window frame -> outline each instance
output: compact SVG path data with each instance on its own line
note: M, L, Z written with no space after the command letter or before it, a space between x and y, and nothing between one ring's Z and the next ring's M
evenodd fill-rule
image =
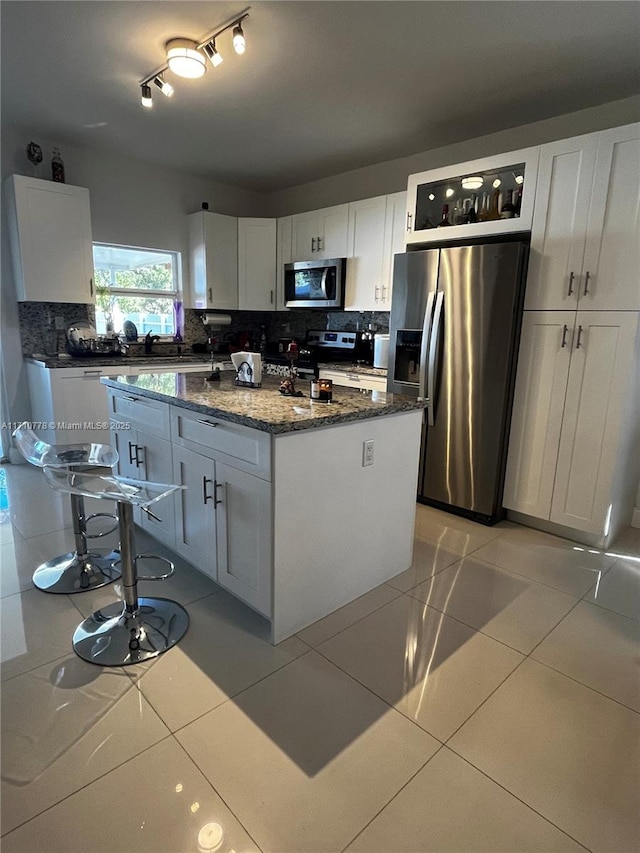
M171 257L171 265L173 284L173 290L164 290L145 288L130 288L114 287L107 285L109 292L116 296L143 297L152 297L171 300L174 306L173 319L174 328L172 332L159 335L161 341L173 341L176 333L175 324L176 320L175 309L176 302L183 302L181 252L171 249L163 249L98 241L92 241L92 254L95 286L94 310L97 309L98 286L96 273L98 269L105 270L104 266L100 268L96 267L95 262L94 247L102 247L152 253L161 253ZM116 270L110 269L110 279L114 279ZM180 331L184 334L184 330Z

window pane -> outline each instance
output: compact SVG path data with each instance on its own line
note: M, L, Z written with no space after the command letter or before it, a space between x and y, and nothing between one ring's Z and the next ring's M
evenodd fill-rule
M172 292L176 290L174 266L176 256L172 253L125 247L94 244L93 251L97 285L104 287L115 287L123 289L151 289Z
M112 294L109 299L109 306L102 304L98 301L96 305L96 329L98 333L103 334L107 331L107 321L111 320L115 332L121 333L125 319L134 322L140 336L145 335L149 330L152 334L165 335L173 335L175 330L173 302L171 298L128 296Z

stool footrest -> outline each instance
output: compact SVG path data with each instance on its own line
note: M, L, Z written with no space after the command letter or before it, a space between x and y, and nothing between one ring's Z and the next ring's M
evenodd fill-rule
M96 539L101 538L115 532L118 528L118 516L110 513L95 513L85 517L85 525L91 521L98 518L108 518L112 519L116 522L114 526L103 532L91 534L85 530L84 535L86 539Z
M135 556L134 563L136 570L136 581L156 581L168 579L175 573L175 564L167 558L152 554L141 554ZM145 560L158 562L168 566L168 571L161 574L149 575L143 575L138 573L138 560ZM120 565L120 560L117 560L117 565Z

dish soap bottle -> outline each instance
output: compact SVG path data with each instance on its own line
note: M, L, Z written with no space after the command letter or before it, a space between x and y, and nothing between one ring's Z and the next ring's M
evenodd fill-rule
M52 170L52 179L54 182L65 183L65 175L64 164L58 148L54 148L51 164Z

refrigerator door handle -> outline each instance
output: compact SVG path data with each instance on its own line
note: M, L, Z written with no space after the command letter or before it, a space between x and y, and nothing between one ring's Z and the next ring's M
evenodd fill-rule
M425 399L429 402L427 383L427 363L430 335L433 313L433 309L436 293L431 291L428 295L423 325L420 355L418 399Z
M441 321L444 301L444 295L441 291L436 294L434 316L429 344L427 394L429 402L428 411L428 422L429 426L435 426L435 406L437 393L436 384L436 378L437 358L439 347Z

